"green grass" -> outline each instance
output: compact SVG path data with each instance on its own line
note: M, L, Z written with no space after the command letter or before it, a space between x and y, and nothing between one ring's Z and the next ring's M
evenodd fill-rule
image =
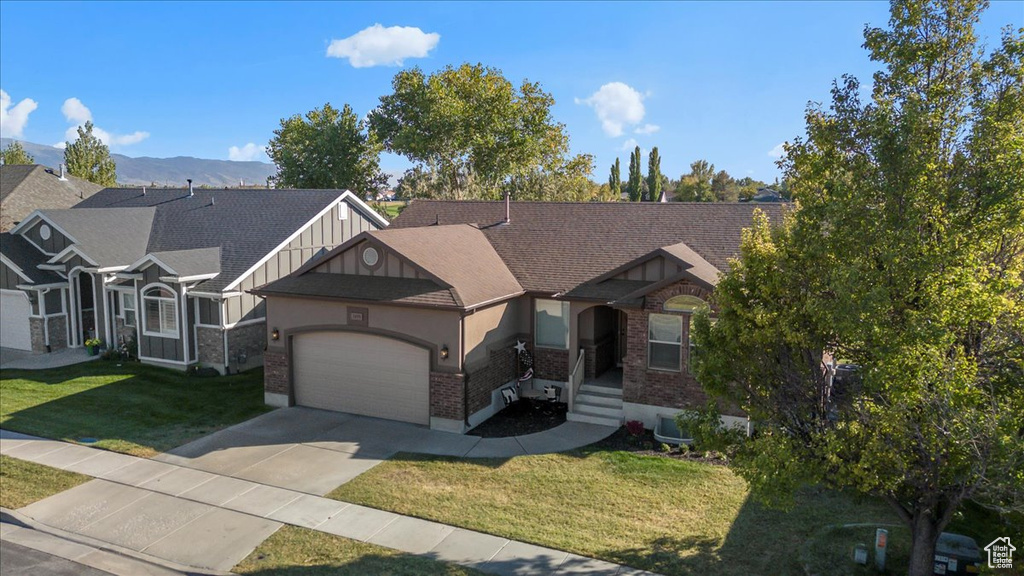
M507 460L463 460L403 454L377 466L331 493L330 497L529 542L670 575L697 574L804 574L799 554L806 541L829 525L862 522L898 522L885 504L818 489L806 489L799 494L795 508L787 512L768 509L750 500L745 482L726 467L618 452L584 450L562 454L518 457Z
M263 403L262 370L224 377L200 378L188 377L182 372L134 363L126 363L119 367L114 362L96 361L57 369L34 371L4 370L0 377L0 427L28 434L74 442L84 438L95 438L97 447L143 457L148 457L225 427L261 414L269 409Z
M403 201L390 201L388 202L381 202L379 203L385 210L390 220L398 216L401 210L407 203Z
M74 487L91 480L90 477L0 455L0 507L15 509L26 506L34 502Z
M325 576L362 576L367 574L382 575L435 576L473 576L482 575L478 571L452 564L406 554L382 547L311 530L289 526L285 526L260 545L232 571L239 574L258 574L262 576L282 575Z

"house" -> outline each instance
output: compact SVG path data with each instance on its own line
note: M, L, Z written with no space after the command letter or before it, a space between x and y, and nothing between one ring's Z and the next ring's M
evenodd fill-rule
M63 164L58 172L41 165L1 165L0 170L0 232L7 232L36 209L53 209L70 208L99 191L104 187L82 179L64 174Z
M349 191L336 190L188 189L110 188L97 192L71 209L35 210L0 239L0 286L3 290L3 346L43 353L67 347L80 347L91 337L115 346L130 345L144 362L180 368L196 363L229 373L261 365L265 337L264 302L246 291L286 275L360 233L386 226L386 221Z
M266 400L272 405L303 405L418 423L438 429L464 433L503 407L500 391L526 372L516 347L525 347L532 355L533 389L555 385L569 406L569 419L617 425L636 418L651 428L658 417L705 404L705 394L690 372L689 317L705 303L758 208L779 221L784 205L753 206L737 203L591 203L442 201L414 200L388 229L364 232L293 273L252 291L267 300ZM735 421L744 415L733 409L728 415Z

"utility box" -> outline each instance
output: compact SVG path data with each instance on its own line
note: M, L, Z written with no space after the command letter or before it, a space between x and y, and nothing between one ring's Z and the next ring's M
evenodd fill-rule
M980 570L982 563L981 551L974 539L963 535L948 533L942 533L937 542L935 551L933 575L946 576L977 574Z

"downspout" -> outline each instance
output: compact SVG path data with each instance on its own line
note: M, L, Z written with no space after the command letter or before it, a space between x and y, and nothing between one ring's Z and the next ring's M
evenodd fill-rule
M470 375L465 369L465 356L466 358L465 344L466 340L465 335L465 323L466 313L460 315L460 325L459 358L460 370L464 373L463 378L464 386L463 393L464 425L467 431L470 427L469 416L469 403L468 399L469 393L469 381Z
M40 307L40 314L42 318L44 337L44 344L48 354L51 350L49 338L48 321L46 311L46 301L45 296L52 288L47 288L39 292Z
M186 366L189 364L190 348L190 344L188 336L188 322L187 299L187 287L183 282L181 285L181 307L180 305L182 319L181 328L181 332L183 340L183 356Z

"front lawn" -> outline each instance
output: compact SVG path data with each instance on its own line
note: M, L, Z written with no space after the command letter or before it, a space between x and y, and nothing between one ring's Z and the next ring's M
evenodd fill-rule
M590 448L570 453L519 457L506 460L468 460L400 454L330 493L330 497L538 544L669 575L698 574L744 575L755 574L804 574L800 556L806 542L830 525L866 522L896 523L895 517L883 503L812 488L801 493L794 509L788 512L769 510L748 499L746 484L725 466Z
M382 547L320 532L291 526L284 526L261 544L232 571L239 574L257 574L261 576L286 575L319 576L362 576L368 574L422 576L482 576L480 572L465 567L407 554Z
M90 477L0 455L0 507L15 509L26 506L34 502L64 491L89 481Z
M183 372L128 362L118 367L114 362L96 361L55 369L37 371L5 370L0 375L0 427L32 435L77 442L89 438L96 439L96 447L143 457L149 457L225 427L248 419L268 410L263 401L262 370L255 370L239 375L205 378L189 377Z

